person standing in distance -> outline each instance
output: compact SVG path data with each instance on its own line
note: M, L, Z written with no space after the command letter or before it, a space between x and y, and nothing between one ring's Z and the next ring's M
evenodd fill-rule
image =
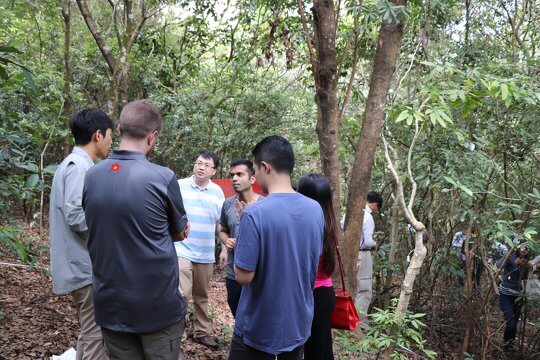
M50 197L49 225L50 239L50 261L53 286L53 292L57 295L70 294L76 305L80 328L80 333L77 343L77 360L85 359L108 359L103 343L101 331L94 319L94 308L92 294L92 264L87 250L88 230L82 203L83 188L85 174L94 164L97 159L106 157L112 143L113 122L104 112L98 109L86 109L77 113L70 119L69 124L75 142L75 146L70 154L62 162L57 169L53 179Z
M229 359L274 359L303 359L303 346L309 337L313 318L313 289L323 242L324 218L322 209L316 201L295 192L291 185L291 176L294 165L294 153L290 142L283 137L274 135L265 138L256 145L252 152L256 178L263 191L269 194L264 200L254 203L245 209L240 220L235 248L234 266L236 281L243 286L237 310Z
M368 327L367 314L372 300L373 286L373 265L371 252L376 251L377 245L373 239L373 235L375 228L374 220L372 214L378 211L382 208L383 200L382 196L378 193L372 191L367 194L367 202L364 211L363 227L358 258L357 287L357 291L355 299L355 303L358 308L362 310L360 314L360 322L359 327L362 331L366 331Z
M146 156L151 150L162 127L162 119L159 111L149 100L139 100L127 104L121 112L118 128L120 139L119 149L87 173L83 194L83 205L89 230L88 248L93 267L93 284L96 322L101 326L104 339L111 359L143 359L178 360L181 354L180 339L184 329L185 305L177 287L178 281L178 267L173 241L182 240L187 236L189 228L180 190L173 171L148 161Z
M226 277L227 301L233 315L235 317L242 286L235 280L234 269L234 247L236 240L236 231L239 220L240 210L247 206L264 198L253 191L253 184L256 182L254 174L253 163L246 159L236 159L230 165L229 176L232 181L232 186L237 194L225 200L221 212L219 237L222 244L222 249L220 255L220 266L223 267L227 263Z
M188 307L192 297L195 311L193 341L212 349L217 349L220 345L211 337L212 331L212 321L209 316L208 301L208 293L215 260L215 244L216 230L219 226L219 218L225 197L221 188L210 180L216 174L220 159L216 154L210 151L204 151L199 153L195 161L192 176L178 181L191 226L191 234L182 242L176 244L176 249L180 272L179 289Z

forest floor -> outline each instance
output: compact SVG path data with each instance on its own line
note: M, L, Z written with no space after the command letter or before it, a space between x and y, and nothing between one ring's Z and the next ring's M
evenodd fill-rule
M9 359L49 359L53 355L60 355L71 347L75 347L78 331L78 322L75 308L69 296L56 296L52 294L52 286L49 274L48 239L46 235L40 236L37 229L25 227L23 232L32 239L32 250L36 259L32 266L14 266L21 263L8 250L4 243L0 242L0 264L0 284L0 360ZM227 359L234 320L226 302L225 270L215 268L210 287L210 315L213 321L213 337L220 343L220 348L214 351L195 343L189 338L183 342L182 347L187 359ZM437 359L456 359L462 337L461 331L452 336L450 331L437 331L436 326L424 334L432 346L442 340L447 344L441 347L446 350L437 349ZM362 356L358 347L358 339L350 332L340 332L334 331L334 352L337 359L370 359L378 356ZM495 304L493 318L500 325L498 309ZM500 359L502 354L490 353L491 359ZM496 338L500 338L501 327L498 328ZM188 333L192 330L188 323Z
M60 355L71 347L75 347L78 333L78 322L75 309L70 296L57 296L52 293L52 286L49 270L48 243L32 229L24 229L32 234L37 243L34 248L39 249L34 266L0 265L0 359L48 359L53 355ZM234 319L227 305L225 283L225 271L216 268L210 284L210 315L214 323L214 336L220 345L220 350L213 351L188 339L183 342L182 347L187 359L226 359L234 323ZM18 260L0 249L0 263L19 264ZM191 330L189 324L188 334Z

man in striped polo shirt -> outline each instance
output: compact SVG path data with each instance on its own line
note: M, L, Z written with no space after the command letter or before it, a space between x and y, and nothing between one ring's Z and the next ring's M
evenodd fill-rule
M209 348L217 349L219 344L210 336L212 332L212 322L208 314L208 290L215 260L215 246L216 226L219 226L219 221L222 205L225 199L224 194L220 187L209 179L216 174L220 159L216 154L210 151L204 151L199 153L193 167L193 176L179 180L180 189L189 221L191 225L189 236L182 242L175 243L179 266L179 288L187 307L193 297L195 314L193 340Z

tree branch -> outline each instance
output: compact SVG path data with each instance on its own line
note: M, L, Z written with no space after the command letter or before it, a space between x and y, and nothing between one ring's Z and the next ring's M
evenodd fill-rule
M111 74L115 72L116 66L116 60L115 60L111 50L102 36L101 32L96 24L90 11L85 0L76 0L78 6L87 26L93 37L100 51L104 57L110 70Z
M313 73L315 81L317 87L319 86L318 73L318 69L312 45L311 38L309 35L307 24L304 12L302 0L298 0L298 6L301 19L302 25L305 35L310 57L310 62L313 69Z

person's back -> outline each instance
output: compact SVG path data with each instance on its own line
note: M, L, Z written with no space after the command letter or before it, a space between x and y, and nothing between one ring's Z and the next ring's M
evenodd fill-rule
M124 150L116 150L110 157L88 171L85 190L85 205L90 233L88 247L93 258L94 270L94 301L99 311L96 312L96 320L100 325L117 331L150 332L181 320L184 304L176 290L177 284L173 279L178 277L176 262L176 254L169 229L167 210L171 205L166 203L169 190L168 186L175 186L176 178L171 170L149 162L142 153ZM119 312L116 307L107 305L111 303L122 303L123 312ZM171 312L171 308L179 310Z
M173 172L169 169L149 162L145 157L154 145L162 125L161 115L156 107L146 99L128 103L121 112L118 129L120 136L119 150L115 150L112 155L87 173L83 193L83 201L89 232L88 248L93 267L95 314L96 322L101 326L104 340L111 359L142 359L147 358L177 360L181 352L180 338L184 328L185 305L178 290L178 269L173 241L185 239L189 227L179 187Z
M294 153L291 145L285 138L278 136L269 136L258 143L253 150L255 176L263 191L269 194L267 198L248 207L242 215L238 229L235 250L234 268L236 281L243 286L237 312L229 359L268 359L274 357L290 359L303 359L303 347L309 336L313 314L313 289L322 248L324 221L322 209L317 202L295 192L292 187L290 178L294 165Z
M257 269L252 283L242 289L235 326L235 332L243 337L245 343L258 349L270 353L278 353L292 350L304 343L309 336L313 314L313 288L322 247L323 219L322 211L318 202L296 193L278 193L270 195L262 201L254 204L246 209L240 223L235 264L244 269ZM258 248L252 247L254 237L259 239ZM250 223L249 227L241 226Z

